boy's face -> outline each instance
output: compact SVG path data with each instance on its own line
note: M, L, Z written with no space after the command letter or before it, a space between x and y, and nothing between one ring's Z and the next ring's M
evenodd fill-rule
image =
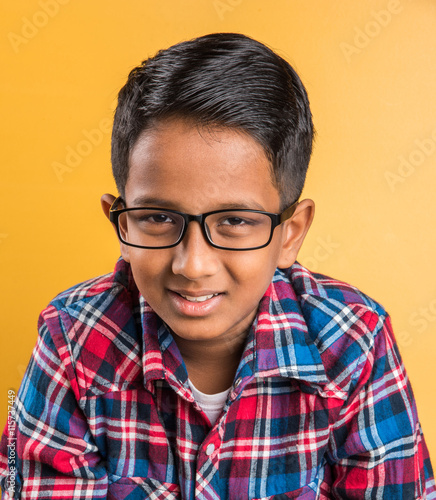
M287 267L293 264L313 217L313 202L305 199L297 208L293 218L275 229L271 243L264 248L246 251L232 251L214 248L205 239L198 222L191 222L182 241L176 247L161 249L143 249L121 245L122 257L130 263L136 284L146 301L177 335L186 340L231 340L245 334L254 319L259 302L270 283L276 267ZM195 125L178 119L162 121L154 129L142 133L131 151L129 175L125 190L126 207L155 207L179 210L193 215L228 208L248 208L278 213L280 205L279 193L271 182L270 165L261 146L252 138L244 133L229 129L197 129ZM101 199L106 214L113 197L106 195ZM218 294L206 300L197 300L213 294ZM196 302L182 296L197 297Z

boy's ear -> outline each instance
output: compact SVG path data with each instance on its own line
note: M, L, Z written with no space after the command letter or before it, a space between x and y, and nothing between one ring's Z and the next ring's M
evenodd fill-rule
M110 220L110 209L116 197L110 194L104 194L101 198L101 205L104 213L108 220ZM120 242L120 248L121 254L123 258L126 262L130 262L129 257L129 251L128 246ZM118 236L115 224L111 223L118 238Z
M312 199L305 199L299 203L292 217L284 223L282 245L277 267L284 269L293 265L297 258L298 253L301 247L313 220L315 211L315 205Z

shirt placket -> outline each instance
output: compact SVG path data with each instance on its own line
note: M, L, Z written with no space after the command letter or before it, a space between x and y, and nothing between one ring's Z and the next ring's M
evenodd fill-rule
M166 379L177 401L177 427L176 452L179 463L179 478L182 498L192 500L199 498L219 498L219 492L216 492L212 485L214 475L218 472L219 454L223 431L222 426L216 426L208 432L207 424L201 409L194 400L191 389L173 376L168 376L168 372ZM204 436L200 438L194 434L194 428L199 431L201 420L204 420Z
M200 417L201 409L195 401L191 390L180 370L180 366L171 356L179 352L173 351L171 355L166 349L163 355L164 378L171 388L177 395L177 415L179 424L177 428L177 455L179 456L179 476L182 498L191 500L198 499L216 500L221 497L218 478L219 474L220 453L224 436L225 422L221 417L211 430L205 429L205 434L203 438L195 437L193 428L199 426L199 418L204 419L204 414ZM252 365L253 361L252 357L253 343L249 342L238 368L235 381L224 410L228 411L229 407L240 395L244 387L253 377Z
M218 471L219 463L219 457L222 440L220 434L216 426L207 436L207 437L199 447L197 454L197 461L195 481L195 499L204 499L219 498L219 491L216 491L212 484L213 484L213 478Z
M217 489L218 481L213 481L214 476L219 473L220 454L224 436L225 424L223 421L223 414L208 434L203 442L199 447L197 455L197 465L195 483L195 499L206 500L215 500L221 497L221 492ZM229 410L231 405L241 394L246 384L252 380L252 375L243 377L237 377L226 404L224 408L226 414Z

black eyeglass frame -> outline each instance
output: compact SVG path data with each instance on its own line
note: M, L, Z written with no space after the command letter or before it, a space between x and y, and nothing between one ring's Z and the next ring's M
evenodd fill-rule
M195 221L199 223L204 236L210 245L215 248L234 251L246 251L260 249L269 245L272 239L275 228L292 217L299 202L298 199L280 214L272 213L258 210L246 209L224 209L212 211L197 215L187 214L179 211L157 207L138 207L118 209L116 208L119 203L126 204L121 196L114 200L111 206L109 214L110 221L115 225L119 239L122 243L132 247L148 249L158 249L171 248L176 246L181 242L187 231L189 222ZM206 217L213 214L227 212L232 212L242 213L246 212L264 214L271 218L271 230L269 240L264 244L256 247L242 248L233 248L218 245L212 241L205 223ZM119 226L119 217L123 212L142 210L148 209L177 214L184 219L184 225L178 239L174 244L162 246L143 246L130 243L123 240Z

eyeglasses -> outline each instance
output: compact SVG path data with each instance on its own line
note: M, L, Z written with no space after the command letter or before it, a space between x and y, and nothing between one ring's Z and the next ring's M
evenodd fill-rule
M173 210L152 207L118 208L120 204L126 205L122 197L117 197L110 208L110 221L115 224L120 241L129 246L148 249L160 249L174 247L182 241L190 222L195 221L201 225L202 231L208 242L215 248L240 251L259 249L268 245L271 241L275 228L292 216L298 204L297 200L288 208L280 214L248 209L218 210L197 215L193 215Z

